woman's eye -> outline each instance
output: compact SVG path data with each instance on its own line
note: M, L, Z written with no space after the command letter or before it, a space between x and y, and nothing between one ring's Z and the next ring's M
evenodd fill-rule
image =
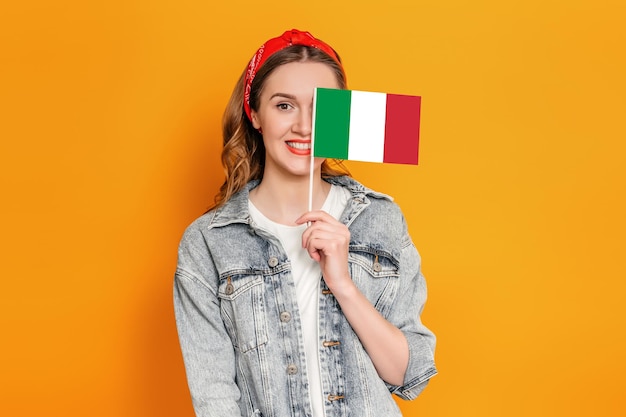
M289 104L285 103L281 103L276 106L281 110L288 110L292 107Z

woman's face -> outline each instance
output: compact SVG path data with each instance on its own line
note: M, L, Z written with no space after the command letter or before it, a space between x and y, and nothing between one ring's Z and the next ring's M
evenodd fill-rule
M313 100L314 89L318 87L327 88L340 88L334 72L328 65L316 62L293 62L278 67L267 78L259 99L258 110L251 110L252 123L255 128L261 130L266 151L265 168L264 177L269 174L278 174L292 176L298 176L309 175L310 167ZM314 168L318 170L324 159L316 158Z

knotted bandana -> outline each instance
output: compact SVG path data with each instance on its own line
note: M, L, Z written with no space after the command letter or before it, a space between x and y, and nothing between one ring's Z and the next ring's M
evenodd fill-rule
M258 71L268 58L277 52L293 45L302 45L316 48L324 52L332 58L343 69L341 62L332 47L320 40L313 37L310 33L293 29L285 32L280 36L269 40L262 45L257 51L252 58L245 73L244 90L244 108L249 120L251 120L250 97L251 85Z

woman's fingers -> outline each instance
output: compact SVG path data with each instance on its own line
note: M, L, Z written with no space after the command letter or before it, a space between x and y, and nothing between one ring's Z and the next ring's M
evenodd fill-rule
M296 220L296 224L303 224L308 222L325 221L330 223L335 222L341 224L336 219L326 212L322 210L318 210L314 211L310 211L305 213Z
M348 228L328 214L322 211L307 212L295 222L301 224L310 222L310 226L303 232L302 241L302 247L319 249L345 247L347 251L350 234Z
M303 232L302 239L302 245L307 251L312 259L320 263L325 281L330 288L340 285L342 282L351 281L348 272L348 252L350 237L350 233L347 227L328 214L322 211L307 212L297 220L297 224L310 223L310 226Z

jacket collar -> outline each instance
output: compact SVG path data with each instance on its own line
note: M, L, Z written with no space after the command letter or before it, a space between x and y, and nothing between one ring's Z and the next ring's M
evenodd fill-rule
M235 223L251 224L248 202L250 191L260 184L260 180L252 180L245 185L240 191L235 194L224 204L212 212L212 216L209 224L209 228L220 227ZM390 196L372 190L366 187L351 177L347 176L334 176L323 179L331 184L345 187L350 191L353 201L360 203L367 203L368 197L393 200Z

